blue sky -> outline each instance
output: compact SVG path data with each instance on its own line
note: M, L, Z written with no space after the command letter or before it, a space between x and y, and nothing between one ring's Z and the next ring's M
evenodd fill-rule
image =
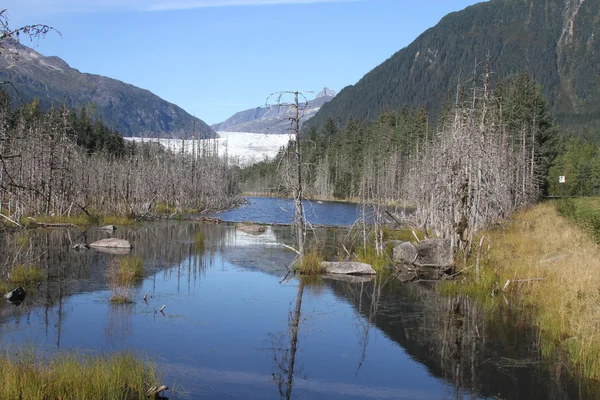
M310 98L325 86L337 90L354 83L376 66L412 41L425 30L433 26L447 13L460 10L479 1L472 0L172 0L10 0L4 2L12 28L33 23L43 23L56 27L63 35L50 34L44 39L31 42L26 38L21 41L45 55L57 55L79 71L107 76L147 89L209 123L220 122L238 111L263 105L270 93L287 90L314 91Z

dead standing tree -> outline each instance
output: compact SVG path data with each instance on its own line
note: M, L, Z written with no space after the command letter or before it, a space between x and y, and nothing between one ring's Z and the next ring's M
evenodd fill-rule
M294 223L297 249L294 249L298 255L298 260L301 264L305 251L306 229L306 224L303 201L302 156L301 152L300 137L300 122L304 115L303 110L307 107L308 101L304 95L298 91L282 91L270 95L267 99L266 107L289 107L292 112L292 116L288 117L290 138L286 151L286 156L281 159L287 161L288 165L283 172L288 188L291 188L294 205ZM276 98L275 104L269 105L269 99ZM285 102L285 98L292 96L293 100L289 102Z

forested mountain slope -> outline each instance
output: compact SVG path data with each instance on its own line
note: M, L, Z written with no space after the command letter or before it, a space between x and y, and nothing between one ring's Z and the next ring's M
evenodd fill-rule
M375 120L381 111L399 109L402 105L427 108L431 119L437 116L448 93L455 93L458 83L467 84L472 78L475 65L484 61L489 53L494 80L526 71L543 86L545 96L549 99L551 112L559 121L571 126L600 122L600 8L600 0L490 0L447 15L434 27L424 32L412 43L375 68L354 85L346 87L330 102L326 104L305 126L322 126L329 117L343 125L353 118L364 120Z
M64 101L69 108L73 107L80 108L93 103L94 115L102 118L107 125L118 130L125 136L170 137L214 137L215 133L206 123L188 113L176 105L168 102L148 91L120 81L99 75L83 73L71 67L59 57L46 57L27 47L12 41L6 43L6 48L0 55L0 81L11 82L5 88L15 106L26 103L38 98L43 109L60 106Z

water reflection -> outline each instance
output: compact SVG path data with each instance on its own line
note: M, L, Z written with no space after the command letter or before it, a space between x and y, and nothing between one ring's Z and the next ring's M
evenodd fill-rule
M165 222L116 230L114 236L128 239L134 246L131 253L143 258L146 277L132 292L134 304L115 306L109 304L110 293L105 276L106 265L121 256L88 251L80 252L70 249L72 243L109 236L101 231L38 230L30 232L26 246L15 247L17 239L7 234L0 242L6 260L38 260L48 279L28 289L28 296L18 308L4 301L0 306L0 328L3 344L34 343L46 349L73 348L111 351L132 347L156 356L169 384L175 380L194 398L315 398L332 399L359 398L404 399L474 398L539 399L595 398L596 383L576 381L562 364L550 365L542 362L534 328L506 307L483 310L467 298L443 298L430 288L412 284L404 286L389 277L324 277L317 279L284 279L294 254L281 248L280 243L292 244L291 230L286 227L269 227L263 234L255 236L236 230L234 226ZM327 248L335 249L345 233L339 230L316 230L315 235ZM201 231L206 239L204 247L195 246L193 239Z

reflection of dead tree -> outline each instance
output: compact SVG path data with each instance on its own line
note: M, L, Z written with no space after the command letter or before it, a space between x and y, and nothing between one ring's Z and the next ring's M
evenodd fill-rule
M296 356L298 345L298 337L302 300L305 283L301 278L298 285L298 289L295 306L294 310L290 317L289 332L290 348L286 348L274 346L275 351L281 351L281 355L279 358L276 353L274 357L278 369L278 373L273 373L273 378L278 387L281 398L287 400L291 399L295 367Z
M358 319L358 323L363 325L364 332L360 342L362 346L361 354L355 374L357 377L366 358L367 348L369 341L369 335L371 328L375 323L376 317L379 310L379 305L382 289L388 281L384 281L378 276L373 283L371 297L368 293L364 294L364 289L365 283L360 283L360 292L358 295L359 302ZM362 308L362 302L363 296L370 297L368 313L368 316L366 320L361 318ZM372 287L369 283L367 290Z

